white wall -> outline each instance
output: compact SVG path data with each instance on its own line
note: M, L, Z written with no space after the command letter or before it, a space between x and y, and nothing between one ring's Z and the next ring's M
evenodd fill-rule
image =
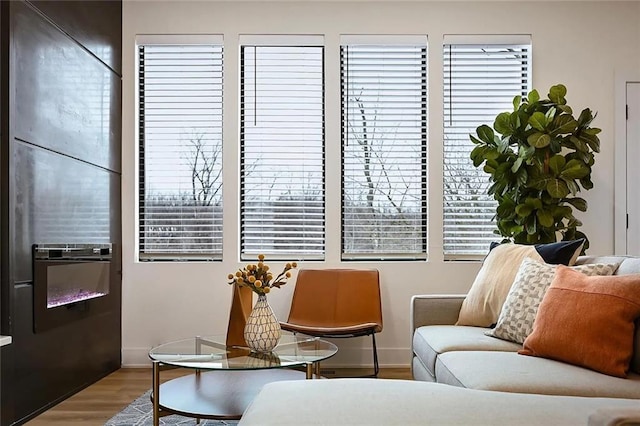
M238 34L320 34L325 36L326 68L327 242L326 261L312 264L323 267L377 267L381 273L385 328L378 338L380 359L383 366L407 366L410 359L409 301L412 294L466 292L480 266L477 262L444 262L442 251L442 83L442 40L444 34L531 34L533 42L533 84L543 95L552 84L563 83L568 87L568 102L576 112L587 106L599 112L594 125L603 129L601 136L602 152L597 155L593 175L594 189L584 194L589 202L589 211L581 216L592 246L590 254L613 253L614 74L622 70L640 71L640 2L525 2L438 2L432 1L316 2L125 1L123 7L123 365L147 365L147 349L165 341L196 335L225 333L231 294L225 275L238 267L238 117ZM427 34L429 41L429 260L425 262L340 263L340 129L339 34L393 34ZM224 262L211 263L135 263L136 210L135 71L135 36L139 34L189 34L193 33L224 34L225 44L224 179ZM337 341L341 349L333 365L370 364L370 340L363 338L356 341ZM269 295L277 317L286 318L292 290L291 284Z

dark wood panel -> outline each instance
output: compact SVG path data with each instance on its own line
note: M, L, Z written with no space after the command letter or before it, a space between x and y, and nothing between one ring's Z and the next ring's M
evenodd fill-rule
M9 271L8 265L9 253L8 211L9 201L8 173L9 167L9 101L8 97L9 89L9 79L8 75L9 61L9 2L0 2L0 334L8 335L11 333L9 320L11 308L11 301Z
M31 3L77 41L107 64L121 76L121 43L122 37L120 25L114 25L114 23L121 23L122 17L122 4L118 1L32 1Z
M120 173L121 109L121 81L119 76L44 19L27 5L20 2L12 2L12 49L11 68L15 101L15 113L12 120L13 136L18 138Z
M32 263L31 248L33 244L79 243L120 243L120 175L71 158L48 151L39 147L16 141L13 147L12 170L13 254L13 276L16 282L32 281Z
M15 286L14 294L16 306L16 323L13 346L13 350L21 356L15 356L13 373L15 377L10 392L21 396L14 402L15 418L19 421L32 417L72 394L119 368L121 363L120 350L121 346L120 325L119 288L114 293L112 310L100 315L87 317L65 326L50 330L44 333L33 334L32 286L27 284Z
M2 425L19 424L118 368L121 362L121 211L120 196L121 96L120 65L121 2L48 2L0 1L0 34L4 34L0 56L0 102L3 106L0 169L0 248L2 293L1 308L5 307L4 294L8 295L11 317L10 329L13 339L12 346L1 349L1 373ZM79 315L77 321L34 334L31 244L37 243L62 243L67 242L114 243L112 284L106 305ZM6 313L1 314L3 328L10 327Z

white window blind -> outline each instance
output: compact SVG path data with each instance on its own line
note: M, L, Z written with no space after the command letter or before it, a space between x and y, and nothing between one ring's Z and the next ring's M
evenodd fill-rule
M480 168L475 168L469 155L474 147L469 137L482 123L492 126L496 115L501 112L513 110L513 98L517 95L526 95L530 87L530 42L527 38L516 43L506 43L502 40L487 44L456 43L455 37L445 38L444 53L444 226L444 259L473 259L488 252L490 242L502 239L492 232L497 229L494 219L497 202L486 193L489 186L488 175Z
M223 50L221 36L203 44L173 42L157 44L143 42L138 44L139 130L139 255L141 260L159 260L222 259L222 116Z
M417 41L395 43L390 40L386 43L378 37L374 43L341 43L342 116L342 256L344 260L367 259L407 259L426 258L427 194L427 58L426 36Z
M254 259L256 254L262 253L271 258L287 260L323 259L325 250L324 117L324 81L323 46L307 45L285 45L269 45L243 44L241 39L241 195L241 259Z

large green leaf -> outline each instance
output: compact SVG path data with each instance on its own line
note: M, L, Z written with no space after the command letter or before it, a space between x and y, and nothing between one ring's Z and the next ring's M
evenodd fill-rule
M534 128L542 132L544 131L547 123L547 119L543 113L538 111L539 112L536 112L529 118L528 123Z
M578 210L584 212L587 210L587 205L588 207L587 201L582 198L581 198L575 197L577 198L568 198L564 200L566 202L570 204L576 208Z
M529 206L530 206L534 209L541 209L542 207L542 201L538 198L531 197L527 197L524 203Z
M575 145L576 149L577 150L583 152L588 152L589 150L588 146L581 138L574 136L570 136L570 141Z
M514 131L520 127L521 123L521 119L520 117L521 113L518 111L514 112L510 115L510 124L511 126Z
M552 137L549 146L550 153L557 154L561 152L563 147L561 143L562 139L556 137Z
M482 144L484 144L484 142L479 140L479 139L474 136L474 135L471 134L469 135L472 142L477 145Z
M493 144L494 142L494 132L492 128L487 125L482 125L478 127L476 131L479 138L484 142L488 144Z
M582 226L583 224L583 223L572 215L571 215L567 224L567 227L573 227Z
M571 153L566 156L568 160L569 159L576 158L588 166L592 166L594 163L594 155L590 152L586 152L576 151L575 153Z
M587 143L592 150L596 152L600 152L600 143L599 138L595 135L590 134L586 132L583 132L579 137L582 141Z
M508 151L509 147L509 138L508 136L498 141L497 146L497 150L500 154L504 154Z
M527 137L527 142L532 146L536 148L543 148L549 145L551 141L551 137L549 135L538 132L537 132Z
M552 133L556 134L560 134L571 133L577 128L578 124L576 120L570 115L566 114L559 115L553 122L552 125L553 128Z
M559 179L553 179L548 182L546 189L551 196L555 198L565 198L570 192L565 182Z
M511 199L506 198L497 206L496 211L497 215L502 219L509 219L513 217L515 213L515 204Z
M581 128L588 126L593 120L595 117L589 108L586 108L581 111L581 113L578 118L578 123Z
M494 147L488 146L484 146L485 150L483 153L484 158L488 161L497 159L500 155L500 154Z
M510 120L511 114L507 112L499 113L494 122L494 127L497 132L503 135L509 135L513 133Z
M544 210L541 209L536 211L536 215L540 224L545 227L549 227L553 226L554 222L554 219L552 215L548 212Z
M517 206L516 205L515 211L518 216L524 217L528 216L532 213L533 209L531 206L525 204L521 204Z
M516 175L516 179L518 184L523 187L526 186L528 179L528 174L526 168L520 168Z
M561 110L563 112L567 114L573 115L573 111L571 107L567 105L558 105L557 108Z
M518 155L522 158L526 160L530 159L534 154L535 152L535 148L529 145L520 145Z
M535 89L534 89L528 93L528 102L532 104L537 102L541 99L540 98L538 91Z
M518 157L511 168L512 173L516 173L521 166L523 162L523 159L520 157Z
M544 115L545 115L546 122L547 124L553 121L554 118L557 111L558 110L554 107L552 107L548 109Z
M586 176L590 173L590 169L583 163L579 160L573 159L566 163L566 164L562 171L561 170L560 176L569 179L580 179Z
M525 225L525 227L527 234L531 235L535 235L537 232L537 224L536 217L534 216L530 216L530 218Z
M481 145L477 146L472 150L470 154L470 158L472 159L474 167L479 167L485 160L484 154L488 148L487 146L486 146Z
M553 102L559 105L563 105L567 103L566 102L565 96L567 92L566 86L559 84L551 87L549 93L549 99Z
M593 183L590 178L591 177L587 176L580 179L580 184L581 182L582 187L588 190L593 188Z
M580 190L579 186L574 179L570 179L565 177L562 177L563 180L567 185L569 189L571 194L575 196Z
M566 163L564 156L557 154L550 158L549 162L549 166L553 172L555 176L559 175L564 168Z
M555 178L551 176L546 175L544 176L538 176L534 178L531 179L530 183L530 187L534 188L538 190L545 190L549 182Z
M516 111L519 107L522 101L522 97L523 96L517 95L513 98L513 102L514 111Z

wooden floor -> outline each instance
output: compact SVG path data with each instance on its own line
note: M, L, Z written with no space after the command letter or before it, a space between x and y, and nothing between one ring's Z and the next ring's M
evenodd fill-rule
M151 370L142 368L122 368L59 404L26 424L30 426L72 426L76 425L91 426L103 426L106 421L151 387ZM411 379L411 374L409 368L382 368L378 377L386 379ZM369 373L368 371L353 369L323 369L322 374L327 377L344 376L352 376ZM162 381L192 373L191 371L183 369L176 369L161 372Z

